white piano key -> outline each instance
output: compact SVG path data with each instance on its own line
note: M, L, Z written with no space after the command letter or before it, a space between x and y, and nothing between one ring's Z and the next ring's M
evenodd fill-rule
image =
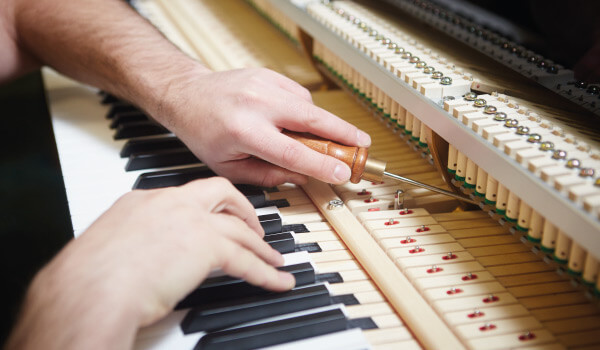
M315 350L347 350L345 349L354 350L372 349L362 331L358 328L348 330L306 339L263 348L260 350L304 350L308 349Z

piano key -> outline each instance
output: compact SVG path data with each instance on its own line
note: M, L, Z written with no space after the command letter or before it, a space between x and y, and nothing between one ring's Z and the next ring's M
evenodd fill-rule
M330 301L329 291L323 284L296 289L282 293L273 293L243 298L238 298L216 303L208 303L195 307L186 315L181 324L184 334L226 328L242 323L283 314L329 305Z
M281 232L283 233L278 233L267 235L265 235L264 240L266 242L274 249L283 254L293 252L295 251L295 239L293 234L289 232Z
M181 148L175 148L142 153L134 153L129 156L129 160L125 167L126 171L145 170L156 168L160 168L192 164L197 164L201 162L186 146Z
M104 105L118 103L126 103L112 94L106 93L102 96L101 102L100 103Z
M512 305L507 305L479 308L472 308L461 311L445 313L443 316L448 323L452 325L459 325L463 324L487 322L498 319L515 317L530 316L529 312L523 305L517 304Z
M167 129L153 121L134 121L132 122L126 122L122 123L117 127L113 137L116 140L118 140L136 137L159 135L171 133Z
M260 350L303 350L307 349L316 350L361 350L368 349L370 346L362 331L356 327L352 329L336 332L330 334L313 337L301 340L263 348Z
M304 251L308 253L313 253L322 252L323 250L318 243L314 242L312 243L304 243L296 244L295 249L295 251Z
M241 279L228 276L222 276L207 279L198 287L176 305L175 309L179 309L188 308L208 302L222 301L227 299L243 297L253 295L258 295L267 293L267 291L259 287L252 285ZM314 269L310 263L278 267L279 270L289 272L293 274L296 280L296 287L315 282L315 273Z
M542 324L533 317L518 317L505 320L496 320L488 322L483 322L458 326L456 329L460 335L466 339L471 339L485 337L492 335L497 335L509 333L520 332L542 328Z
M183 185L184 184L197 179L206 178L216 176L216 174L206 166L195 166L195 167L158 171L141 174L133 186L134 189L149 189Z
M109 125L110 129L116 129L121 125L125 123L134 122L148 121L150 120L147 115L140 111L127 111L125 112L121 112L115 113Z
M272 214L258 215L259 222L264 230L266 235L274 233L283 232L282 227L282 220L280 215L274 213Z
M138 108L128 103L124 102L116 102L110 104L110 108L106 114L106 118L108 119L112 119L117 113L128 112L134 112L139 111L141 112Z
M330 310L321 312L277 321L210 333L202 337L195 348L197 350L206 350L217 349L221 350L234 349L251 349L289 342L344 330L346 329L347 321L344 313L340 310Z
M485 270L481 270L479 271L469 271L463 274L451 275L444 275L435 277L423 278L414 281L414 283L419 289L423 290L431 288L446 287L452 286L460 289L462 285L469 284L494 281L495 277Z
M463 310L468 310L476 308L483 308L492 306L511 305L518 304L517 299L511 294L507 292L501 292L488 295L482 295L467 297L462 297L454 299L438 300L435 301L435 306L440 312L445 314L448 313Z
M128 140L123 147L119 155L124 158L136 153L149 153L153 151L156 151L168 149L186 147L181 140L174 136L167 136L165 137L150 138L146 138L140 139L141 138L132 139Z
M537 330L535 329L529 331L503 335L494 336L469 340L468 344L473 348L486 350L491 349L511 348L526 345L532 346L538 344L543 344L556 341L554 337L549 331L542 329Z

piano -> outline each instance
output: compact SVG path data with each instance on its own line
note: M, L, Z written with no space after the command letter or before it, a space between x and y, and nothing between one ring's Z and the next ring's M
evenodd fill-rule
M388 162L388 170L429 184L456 191L477 201L480 207L468 207L450 198L389 180L332 186L314 181L301 188L287 184L268 189L241 188L248 197L259 196L258 217L278 220L275 231L290 232L295 244L286 256L286 267L307 267L309 277L295 293L325 293L325 301L302 310L270 309L274 314L214 328L192 327L227 309L247 315L252 302L273 303L294 296L257 293L213 302L191 301L158 323L139 331L134 348L144 349L270 348L275 349L508 349L590 349L600 347L600 310L598 306L600 243L600 189L598 185L599 151L593 119L571 118L583 109L553 107L543 87L534 87L534 99L526 93L512 95L516 89L504 67L494 66L495 77L475 68L443 38L437 41L418 34L432 29L399 21L391 10L350 1L254 1L138 0L131 4L183 50L215 69L265 66L285 73L313 90L313 101L372 134L371 154ZM74 233L77 237L98 215L129 189L172 185L207 175L207 170L170 134L148 121L140 110L124 102L44 69L43 75ZM208 282L215 284L227 278L216 274ZM557 79L573 79L561 71ZM305 49L313 65L300 52ZM484 59L469 52L476 62Z

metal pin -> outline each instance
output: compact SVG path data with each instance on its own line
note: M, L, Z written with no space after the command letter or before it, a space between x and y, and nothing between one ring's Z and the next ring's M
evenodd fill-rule
M404 207L404 192L402 189L398 189L396 192L396 194L394 204L394 209L396 210L403 209Z

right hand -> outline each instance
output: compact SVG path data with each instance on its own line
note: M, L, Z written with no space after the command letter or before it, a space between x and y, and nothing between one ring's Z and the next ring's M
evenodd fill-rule
M68 292L77 292L77 286L82 286L83 298L90 288L105 290L119 286L118 290L129 307L138 312L139 326L147 325L164 316L173 309L174 305L202 282L213 269L219 268L231 276L242 278L251 283L271 290L280 291L292 288L295 283L292 274L278 271L273 267L283 264L283 256L263 241L264 232L259 223L254 209L245 197L224 178L212 178L193 182L183 186L156 190L134 191L123 196L82 235L67 246L43 271L71 286Z

